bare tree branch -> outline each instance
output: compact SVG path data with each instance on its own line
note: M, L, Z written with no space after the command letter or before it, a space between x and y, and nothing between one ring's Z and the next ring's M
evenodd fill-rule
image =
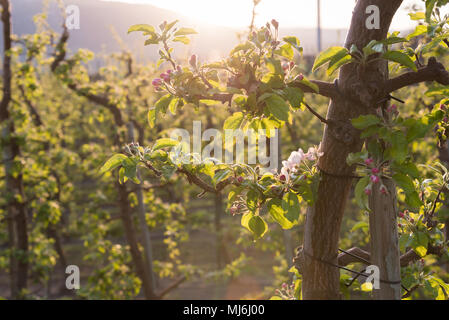
M329 98L334 99L338 96L338 92L336 87L334 83L327 82L316 80L310 80L310 82L318 86L319 89L318 94ZM317 93L310 87L298 81L293 81L290 85L294 87L300 88L304 93Z
M365 264L369 264L370 257L370 253L364 250L357 247L352 248L345 251L347 252L343 252L339 254L337 259L338 263L338 265L345 266L349 264L357 262L361 262Z
M408 72L401 75L397 77L387 80L385 84L386 93L390 93L399 89L415 84L422 82L431 81L435 81L443 85L449 85L449 74L441 63L437 62L435 57L429 58L427 66L421 68L416 72Z

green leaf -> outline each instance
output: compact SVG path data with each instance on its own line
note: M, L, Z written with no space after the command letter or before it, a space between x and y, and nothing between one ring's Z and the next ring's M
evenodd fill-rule
M300 205L298 195L292 192L288 192L283 196L282 203L282 208L285 213L285 215L286 219L292 223L296 223L298 221L300 214Z
M251 231L249 227L249 220L255 215L251 212L246 212L248 213L243 214L241 220L241 225L247 229L247 230Z
M331 47L324 51L319 54L317 58L316 58L313 66L312 71L313 72L323 65L329 61L335 56L344 52L348 53L348 50L345 48L337 46L333 46L335 47Z
M364 282L361 286L361 290L364 292L371 292L373 290L373 286L371 282Z
M193 34L197 34L198 32L191 28L181 28L175 32L174 35L175 37L180 36L190 35Z
M152 128L154 127L156 120L156 110L155 108L148 110L148 114L147 117L149 126Z
M167 138L160 138L162 139L158 139L155 143L152 150L153 152L167 147L173 147L178 145L179 143L179 141L173 139Z
M374 115L363 115L351 120L353 126L357 129L362 130L374 125L379 124L381 121L382 120L378 117Z
M418 12L414 13L410 13L407 15L409 15L411 20L422 20L426 18L424 17L426 17L424 12Z
M170 103L174 97L170 94L167 94L159 99L155 104L156 113L161 112L165 114L167 110Z
M366 222L364 221L360 221L358 222L351 228L351 232L354 232L360 229L367 230L368 230L369 226L370 225Z
M230 129L234 130L239 129L244 119L244 116L242 112L236 112L231 116L226 119L224 123L223 129L225 130Z
M358 180L355 189L355 198L358 205L361 209L364 209L370 211L369 206L368 200L368 196L365 192L365 188L369 185L370 181L368 176L366 176Z
M437 2L437 0L426 0L426 6L425 19L427 23L430 23L431 21L431 15L435 6Z
M404 190L405 193L412 193L415 191L415 187L412 179L409 177L401 173L397 173L393 175L393 178L396 183L400 188Z
M258 199L259 195L257 191L253 190L250 190L247 194L247 198L246 200L247 206L250 211L254 213L258 208Z
M289 101L290 105L294 108L299 108L303 100L304 95L302 90L298 88L292 87L288 87L284 90L286 98Z
M343 65L350 63L354 61L351 55L348 54L347 51L341 51L333 57L330 61L327 71L328 76L330 76Z
M300 41L297 37L293 36L286 36L288 37L284 37L283 40L284 41L290 44L300 53L302 53L302 48L300 46Z
M401 52L397 51L388 51L382 55L383 58L388 60L391 61L396 62L411 69L417 72L417 68L415 64L411 58L407 55Z
M419 196L418 192L414 191L414 192L406 194L405 203L411 208L415 209L419 208L422 204L422 202Z
M249 229L253 234L255 239L259 239L260 238L267 232L268 228L267 223L259 216L254 215L249 219L248 224Z
M166 25L164 29L164 33L165 33L171 30L171 27L172 29L175 24L176 26L176 23L180 20L176 20L172 22L167 24Z
M395 160L400 163L402 163L406 158L408 154L408 145L406 135L401 131L397 130L392 133L388 138L388 139L391 143L391 147L388 148L388 154Z
M405 233L401 235L399 239L399 243L400 251L404 251L410 246L412 239L411 235L407 233L406 235Z
M421 35L426 33L427 31L427 26L422 25L418 25L413 32L408 35L407 35L406 39L409 40L413 38Z
M281 120L282 121L288 121L288 117L289 107L288 103L282 98L279 95L273 94L265 100L266 106L267 111L271 114L277 119Z
M232 172L232 170L228 169L224 169L226 170L219 170L216 172L215 173L213 177L213 182L214 186L217 186L218 182L219 183L228 177Z
M291 45L287 43L280 47L275 53L286 58L289 60L292 60L294 57L294 53Z
M122 161L128 158L126 155L122 154L116 154L110 158L102 167L100 170L100 174L104 174L105 172L114 170L116 168L122 164Z
M278 199L271 199L271 200L267 202L267 207L270 215L273 219L275 221L284 229L291 229L295 224L288 220L285 216L285 212L283 208L282 207L282 200Z
M155 34L155 30L153 26L146 24L138 24L132 26L128 29L128 33L139 31L144 32L145 35L150 34Z
M125 176L125 168L123 167L122 166L119 170L119 183L122 184L127 183L125 182L129 179Z
M168 107L168 108L173 115L175 115L178 107L182 100L183 99L179 98L175 97L177 98L172 99Z
M176 37L172 40L175 42L180 42L187 45L188 44L190 43L190 39L188 37L184 36L178 36L180 37Z
M317 84L313 83L310 81L305 77L303 79L299 81L298 80L294 80L296 81L306 86L307 86L312 89L315 93L319 93L319 88Z
M428 243L429 241L428 236L424 233L419 231L413 234L413 239L411 245L413 249L420 257L424 257L427 253Z

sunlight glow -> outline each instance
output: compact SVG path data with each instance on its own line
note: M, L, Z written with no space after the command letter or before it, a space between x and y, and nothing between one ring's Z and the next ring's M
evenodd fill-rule
M192 0L188 1L184 0L103 0L106 1L116 1L132 3L148 4L173 11L195 20L215 25L239 28L248 26L250 22L252 9L252 0ZM274 18L278 20L282 27L315 27L317 11L316 0L262 0L257 9L256 24L260 26ZM336 28L340 29L348 27L351 19L352 10L355 4L355 0L321 0L322 12L322 28ZM418 4L422 6L422 1L416 0L405 0L401 9L396 16L391 27L399 29L405 29L412 25L405 9L412 4Z

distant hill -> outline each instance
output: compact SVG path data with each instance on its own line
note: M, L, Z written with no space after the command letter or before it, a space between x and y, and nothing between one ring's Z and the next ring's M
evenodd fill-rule
M70 0L65 3L78 5L80 9L80 30L71 30L71 36L69 42L69 49L74 50L81 48L88 48L96 53L117 51L121 49L110 30L112 26L127 47L137 54L140 59L158 59L157 50L153 47L143 47L143 37L139 34L126 35L129 26L139 23L146 23L158 26L164 20L171 21L179 18L181 25L195 28L200 34L195 36L191 48L180 45L180 53L185 54L187 49L199 54L200 58L207 59L215 59L226 54L237 42L236 33L242 30L223 27L219 27L198 22L174 12L148 5L136 4L129 4L117 2L107 2L96 0ZM13 32L17 34L33 33L35 29L33 18L35 14L42 12L43 0L12 0ZM294 35L299 38L306 54L316 54L316 29L285 28L281 29L281 35ZM341 45L344 41L346 30L323 30L323 48L334 45ZM57 30L61 29L62 18L58 7L55 1L50 1L48 20L51 26Z

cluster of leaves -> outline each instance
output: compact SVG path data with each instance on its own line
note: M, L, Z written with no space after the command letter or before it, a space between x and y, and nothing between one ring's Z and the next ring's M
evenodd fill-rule
M359 180L356 186L356 198L361 207L368 210L368 196L373 185L378 185L383 189L382 177L392 178L405 194L405 203L413 210L423 205L413 180L419 178L420 174L411 155L409 148L411 142L424 137L430 131L434 129L437 124L444 124L445 112L436 106L432 111L418 118L414 117L403 118L399 115L394 104L385 110L377 110L381 115L384 111L387 116L383 117L376 115L364 115L352 120L353 126L361 131L361 137L367 139L365 151L349 155L347 161L348 165L357 164L366 170L359 170L363 178ZM366 175L370 172L379 175L379 179Z
M129 31L143 31L144 35L150 35L151 40L147 40L146 44L161 44L163 48L160 52L161 57L160 62L166 62L170 64L172 69L161 75L161 79L154 79L153 84L157 90L167 92L155 105L149 112L148 116L150 125L154 125L155 121L168 110L174 114L177 108L187 104L192 104L197 107L201 105L212 105L223 102L227 102L238 111L225 122L224 129L251 128L255 130L262 129L268 130L278 128L289 119L289 111L301 108L303 99L303 91L298 88L298 84L307 86L318 92L318 87L299 74L299 69L293 62L295 51L302 53L299 40L295 37L284 37L282 41L278 40L278 23L274 20L262 28L250 34L247 41L236 46L225 60L217 62L202 64L198 61L198 57L194 54L189 61L189 66L183 67L175 61L171 54L174 49L169 47L170 41L178 41L179 35L186 36L195 32L190 29L174 29L176 22L164 25L164 31L160 34L155 33L153 26L143 25L132 26Z
M184 144L170 138L163 138L156 141L153 146L144 148L136 144L128 145L128 154L117 154L113 156L105 163L99 172L103 173L119 168L119 183L124 183L129 179L140 183L137 176L137 170L140 165L149 169L166 181L170 179L175 173L184 174L189 181L196 184L205 191L212 191L221 185L234 185L228 196L231 215L242 214L241 224L253 234L255 239L261 238L268 230L268 226L262 215L265 207L267 207L270 218L276 222L284 229L290 229L298 223L301 210L301 202L311 206L314 202L319 180L316 167L304 161L299 168L287 178L283 174L263 173L259 166L255 168L244 164L221 164L215 159L207 159L199 161L196 154L187 153Z

